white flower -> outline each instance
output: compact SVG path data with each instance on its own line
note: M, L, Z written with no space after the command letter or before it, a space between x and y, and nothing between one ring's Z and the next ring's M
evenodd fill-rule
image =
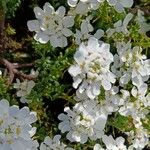
M77 141L75 142L86 143L88 139L89 138L95 140L101 138L104 133L104 130L103 132L107 119L107 115L101 112L100 107L100 105L94 100L88 100L76 104L73 108L73 111L69 109L71 108L66 107L64 110L67 114L65 114L63 113L58 116L58 119L62 121L59 125L58 127L61 131L63 133L68 132L66 137L72 142Z
M135 122L136 120L135 127L138 127L141 123L141 119L145 119L147 114L149 113L149 108L150 104L149 99L149 94L145 94L147 93L147 84L143 84L142 86L137 89L138 88L134 87L132 88L130 98L127 100L126 100L124 105L120 107L119 112L121 115L126 116L130 116L132 117Z
M19 79L16 79L16 82L18 83L14 83L14 88L18 90L17 92L17 96L22 98L19 100L23 103L29 102L26 100L26 98L31 92L31 91L35 85L35 82L31 80L30 81L26 80L25 80L22 82L21 83Z
M66 47L67 45L67 37L71 36L73 34L71 30L69 28L73 26L74 24L74 17L70 16L65 16L66 11L65 7L61 6L55 11L53 7L48 2L44 4L43 11L41 8L37 7L34 8L34 12L37 19L38 20L34 20L28 21L28 23L27 24L30 31L35 31L36 33L35 37L33 38L41 43L47 43L49 40L53 47Z
M124 91L122 90L119 92L123 94L117 94L119 90L118 87L111 87L113 88L109 91L105 91L105 97L101 104L102 104L102 108L100 109L104 110L102 111L109 115L113 113L114 112L118 111L121 105L122 106L123 106L125 102L128 97L129 96L125 96Z
M118 137L114 140L112 136L110 135L111 136L104 135L102 138L102 140L104 143L106 147L106 150L127 150L126 146L124 145L125 139L122 137Z
M144 16L144 12L140 10L138 10L138 14L136 18L136 20L140 26L139 32L142 33L144 33L150 31L150 24L147 23L145 17Z
M0 69L0 77L2 75L2 71Z
M104 150L101 146L100 144L95 144L93 148L93 150Z
M105 0L78 0L80 1L76 0L66 0L68 1L68 5L72 7L76 7L75 10L77 14L82 14L83 15L87 13L87 12L91 10L95 10L98 9L100 3L104 1Z
M107 0L109 4L109 5L113 6L118 13L120 13L124 11L124 8L128 8L132 7L133 3L133 0Z
M0 148L3 150L14 150L18 149L25 150L32 150L37 148L38 146L38 145L37 141L33 141L31 137L35 134L36 130L36 128L31 126L31 124L35 122L37 120L35 112L30 112L28 107L24 107L21 109L19 109L19 107L15 105L13 106L9 106L9 102L6 100L1 100L0 103Z
M133 17L133 14L129 13L128 13L123 21L121 20L117 21L114 25L114 28L109 28L106 32L108 37L110 37L115 33L120 33L121 32L127 35L129 32L127 28L127 27L129 23Z
M44 142L42 142L40 146L40 150L74 150L71 148L67 147L64 143L60 142L61 135L55 135L53 139L51 139L51 138L47 136L46 138L45 136Z
M148 80L150 75L150 60L148 59L146 59L146 55L143 55L142 52L142 48L137 46L135 46L132 50L131 45L129 41L127 44L123 42L122 43L118 42L117 44L117 48L118 56L116 54L115 58L117 58L116 63L112 66L112 70L119 78L120 76L120 85L123 86L127 84L130 80L132 80L132 84L138 87L142 86L144 83L144 82Z
M140 126L137 130L136 128L136 131L131 131L126 133L128 136L130 143L131 143L133 144L129 147L135 147L133 148L131 149L135 149L134 148L139 150L145 149L144 148L145 146L149 144L149 137L150 137L147 130L145 129L141 126L141 128Z
M115 83L115 75L109 70L110 66L110 65L113 61L113 56L110 52L110 45L105 43L101 43L101 45L96 38L92 37L88 40L88 44L86 45L83 44L85 43L80 44L79 48L76 52L74 56L75 62L75 64L70 67L68 71L73 77L74 82L73 85L74 88L78 88L79 92L81 93L85 91L86 91L86 93L90 99L93 99L100 94L100 89L102 85L105 90L110 90L112 86L112 83ZM80 87L79 85L80 83Z
M33 140L35 141L32 141L31 145L30 143L31 150L38 150L39 146L39 144L37 140ZM28 150L30 150L29 148Z
M104 35L104 31L102 29L98 29L94 35L91 35L91 33L94 29L92 25L90 23L90 19L92 18L87 17L86 20L82 20L81 27L81 31L80 31L76 29L76 33L74 35L76 44L80 45L82 41L83 42L87 41L90 37L94 36L95 38L99 39Z
M33 69L31 69L31 75L35 75L33 76L38 77L39 73L37 69L36 71Z
M103 92L104 96L102 98L100 94L101 99L100 104L100 108L101 112L103 112L105 114L110 115L114 112L118 111L120 107L122 107L128 99L130 96L128 91L124 90L120 90L120 92L118 95L119 89L119 88L115 86L111 88L111 90ZM79 91L76 92L75 100L78 101L89 101L90 99L85 92L79 93ZM93 100L96 100L97 102L98 99L98 97Z
M78 89L76 92L76 94L74 98L76 101L83 101L91 99L87 96L86 92L84 92L80 93Z

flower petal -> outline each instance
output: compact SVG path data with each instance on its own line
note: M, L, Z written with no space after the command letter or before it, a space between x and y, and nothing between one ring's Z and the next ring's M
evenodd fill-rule
M111 88L111 83L105 79L103 80L102 81L102 85L105 90L110 90Z
M64 17L66 12L66 10L64 6L60 6L56 12L56 14L57 14L62 17Z
M132 18L133 18L133 14L129 13L128 13L125 18L123 22L124 27L128 27L127 26Z
M43 44L47 43L49 40L49 36L41 32L38 32L34 37L35 40L38 41Z
M77 6L76 9L76 13L79 14L83 15L87 13L89 9L88 10L88 5L87 4L80 1Z
M58 37L54 35L52 36L50 36L50 42L53 47L58 47L59 44Z
M35 15L37 19L43 19L44 15L44 11L39 7L35 7L34 10Z
M27 22L28 29L31 31L39 31L40 29L39 21L37 20L31 20Z
M70 16L67 16L63 18L63 24L65 28L68 28L73 26L74 24L74 17Z
M78 1L79 0L67 0L68 5L72 7L75 7Z
M88 43L87 48L89 52L93 52L94 51L95 52L99 47L98 39L97 39L94 37L90 37L88 41Z
M79 74L81 73L81 67L80 69L79 65L72 65L68 70L68 71L71 75L71 76L75 77Z
M68 39L64 36L62 36L58 38L59 43L58 47L66 47L68 43L67 40Z
M73 34L71 30L67 28L63 28L62 31L63 35L67 37L71 36Z
M124 9L121 3L117 3L114 7L115 9L118 13L122 13L124 10Z
M75 78L74 79L73 86L76 90L78 86L82 81L82 79L78 77L77 77Z
M44 13L46 13L48 15L53 14L55 10L54 9L54 8L50 3L46 2L44 6L43 5Z
M105 32L101 29L98 29L94 35L95 38L100 39L102 36L103 38L104 33Z
M107 0L109 4L109 5L113 6L116 5L117 1L118 0Z
M86 48L84 44L82 42L79 47L79 50L75 52L77 53L74 54L74 58L77 63L81 65L83 65L83 63L85 59L85 58L88 54L86 50Z
M133 0L120 0L120 2L124 7L128 8L132 7L133 3Z
M94 91L92 91L94 95L99 95L100 93L100 85L97 83L96 83L92 86L92 90Z

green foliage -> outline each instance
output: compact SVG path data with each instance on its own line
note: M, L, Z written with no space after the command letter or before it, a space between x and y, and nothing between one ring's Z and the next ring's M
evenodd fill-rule
M117 129L118 129L123 132L127 132L133 130L134 128L134 126L132 122L132 118L128 117L122 116L119 114L118 114L114 117L113 117L109 120L108 121L108 125L116 128Z
M18 103L17 98L16 100L13 92L12 85L11 87L8 83L8 80L5 78L0 76L0 99L7 99L9 101L10 105L18 105Z
M147 119L143 120L143 125L148 131L149 136L150 134L150 114L148 114L147 117Z
M10 97L9 92L8 93L8 88L9 88L6 83L6 79L5 79L0 76L0 99L8 99L9 101Z
M53 131L53 125L52 120L48 119L51 118L53 118L49 116L49 113L46 113L46 108L44 108L44 103L43 105L42 99L39 101L37 101L35 100L29 103L29 107L31 110L36 112L37 114L38 121L36 122L35 126L37 127L37 131L36 135L38 136L34 137L40 141L43 141L45 137L45 135L51 135Z
M125 16L125 14L123 13L117 13L113 7L109 6L107 2L105 2L101 4L101 6L93 15L95 18L93 22L96 28L95 29L101 28L102 29L106 31L108 28L113 27L113 24L119 20L123 19Z
M55 52L50 46L49 48L49 44L45 45L34 43L33 46L34 47L36 52L35 53L41 58L36 60L36 67L38 68L39 74L36 86L30 95L30 99L34 100L37 99L38 101L43 98L41 97L46 97L47 99L54 100L60 98L66 98L70 101L72 101L70 96L67 95L67 94L72 87L71 82L67 83L66 74L69 76L67 73L67 70L70 65L71 64L73 55L74 49L70 48L65 51L64 54L58 49L58 52L55 48Z
M140 46L144 48L144 49L148 49L146 48L150 47L150 39L147 35L143 34L139 34L139 28L140 30L139 25L135 24L132 24L129 31L130 31L130 36L133 41L132 44L133 42L133 46Z
M15 15L15 11L16 11L21 2L20 0L1 0L0 3L0 8L4 10L6 14L6 17L9 18Z

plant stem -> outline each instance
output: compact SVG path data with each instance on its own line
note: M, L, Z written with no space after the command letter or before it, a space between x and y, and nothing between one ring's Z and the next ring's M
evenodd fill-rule
M21 78L29 80L35 80L37 77L34 75L30 74L28 75L21 72L17 70L17 68L29 66L34 65L32 64L25 64L20 66L19 63L17 66L15 63L15 65L7 60L7 59L2 58L1 60L0 58L0 63L4 65L7 69L9 73L9 79L8 84L11 84L13 82L15 75L19 76Z

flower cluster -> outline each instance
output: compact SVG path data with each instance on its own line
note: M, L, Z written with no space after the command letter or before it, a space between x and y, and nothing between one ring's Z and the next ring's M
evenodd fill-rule
M19 149L26 150L36 150L38 146L38 145L37 141L33 140L32 137L35 133L36 132L36 128L31 126L31 124L35 122L37 120L35 112L30 112L28 107L24 107L21 109L17 108L19 107L15 105L13 106L9 106L9 102L8 101L3 99L3 100L0 101L0 149L3 150L15 150Z
M149 138L148 131L141 126L135 131L131 131L126 133L128 135L128 139L130 140L130 143L132 143L131 147L130 145L128 149L132 149L131 150L135 148L136 149L142 149L147 145L149 144Z
M72 31L69 28L73 26L74 24L74 17L72 16L65 16L66 12L66 11L65 7L61 6L55 11L53 7L49 3L45 3L43 10L41 8L37 7L34 8L34 12L37 19L38 20L34 20L28 21L28 23L27 24L30 31L35 31L36 33L35 37L33 38L41 43L47 43L49 40L53 47L66 47L67 45L67 38L65 37L68 37L72 35Z
M125 139L122 137L117 137L115 141L111 135L109 136L104 135L102 139L102 140L106 147L106 150L121 150L119 149L123 150L127 150L126 146L124 145ZM104 150L99 144L95 144L94 149L95 150Z
M104 31L102 29L98 29L95 33L94 35L91 34L91 32L93 32L94 29L90 22L91 18L92 19L90 15L89 17L88 17L84 20L82 20L81 27L80 26L81 30L76 29L76 33L74 35L75 39L75 43L78 45L79 45L83 42L89 41L88 40L89 38L93 36L94 36L95 38L99 39L104 35Z
M138 23L140 27L139 31L140 33L144 33L150 31L150 24L147 23L145 17L144 16L144 12L140 10L138 10L138 14L136 18L137 22Z
M48 136L46 137L45 138L43 143L41 143L40 148L40 150L75 150L72 148L70 148L66 146L63 142L60 142L61 135L55 135L53 139L52 139L49 137Z
M67 2L70 7L70 9L61 6L55 11L53 6L49 3L45 3L43 9L36 7L33 9L37 20L30 20L27 24L30 31L35 31L36 33L34 37L35 40L43 44L47 43L49 40L52 47L59 47L63 48L68 46L67 51L76 47L76 51L73 55L73 62L67 70L73 79L72 87L77 90L76 91L73 96L73 100L75 100L75 104L64 108L64 113L59 114L58 118L60 121L58 128L66 137L71 143L75 143L84 144L89 141L92 141L93 150L104 150L141 150L149 144L149 135L147 129L145 129L144 122L146 122L149 114L150 102L149 82L150 72L150 60L145 52L143 47L134 40L133 45L132 42L133 34L131 37L130 28L130 24L134 20L132 27L132 31L134 28L134 24L139 25L138 34L144 34L150 30L144 16L142 11L138 10L136 18L132 13L126 13L124 9L132 7L133 3L133 0L68 0ZM44 150L74 150L67 145L61 141L61 135L56 135L52 138L46 136L44 140L39 146L37 141L32 138L37 129L30 125L36 121L36 115L34 112L30 112L28 107L19 108L18 106L10 106L7 100L0 100L0 150L18 150L16 149L31 150L37 149ZM101 8L101 4L115 10L115 13L122 13L123 17L106 29L105 27L98 24L95 31L93 20L96 20L94 14L98 13L99 9ZM126 129L123 130L124 134L118 137L110 135L110 131L106 132L108 127L112 126L111 121L113 117L118 115L125 118L130 121L132 125L132 129L126 131ZM17 89L17 96L22 98L19 100L23 103L27 102L26 99L35 85L34 81L24 80L22 83L18 78L16 83L14 83L14 88ZM73 39L69 46L67 38L72 36ZM119 35L120 33L123 34L123 38L115 38L114 40L115 35ZM106 18L107 22L110 18Z
M110 37L115 33L120 33L121 32L125 34L129 34L129 32L127 28L128 25L130 21L133 17L133 14L129 13L130 14L127 14L123 21L121 20L120 20L115 23L114 24L114 28L109 28L106 32L108 37Z
M133 3L133 0L107 0L107 1L109 4L110 5L114 7L116 11L120 13L124 11L124 8L128 8L132 7Z
M24 103L28 102L26 98L28 96L35 85L35 83L32 79L31 81L25 80L22 82L21 83L19 79L16 79L16 83L14 83L14 88L18 90L16 94L17 94L18 97L20 97L20 101L23 103Z
M104 0L78 0L80 1L76 0L66 0L68 1L68 5L72 7L75 7L75 13L85 15L88 11L93 10L95 10L99 8L99 4L102 2L104 2Z
M13 87L15 87L13 88L17 90L17 94L16 92L17 97L20 97L20 102L24 103L28 103L30 101L28 100L27 99L27 98L31 92L35 85L35 82L32 80L29 81L26 79L22 82L21 83L19 79L16 79L16 84L15 82ZM35 77L38 77L39 72L38 71L34 71L32 68L30 76L31 75Z
M120 85L122 85L122 86L126 84L131 80L132 80L132 84L138 87L142 86L146 80L147 81L149 79L150 71L150 59L148 59L145 57L147 56L142 54L142 48L137 46L132 49L131 46L130 42L126 43L123 42L123 43L118 42L117 45L117 50L118 54L115 55L115 62L113 66L113 69L116 74L120 77Z
M124 20L120 20L115 23L113 28L108 28L105 35L104 30L99 29L93 34L95 30L92 24L93 16L87 14L93 10L100 8L99 5L106 2L103 0L67 0L68 4L71 8L69 12L67 13L73 16L66 16L65 8L61 7L55 12L52 6L47 2L42 10L36 7L34 10L38 21L29 21L28 26L30 31L36 31L35 39L42 43L50 42L53 47L63 47L67 46L67 37L73 35L77 50L74 55L74 64L71 65L68 70L69 74L73 77L73 86L76 90L76 94L74 98L77 102L73 108L65 107L64 112L57 117L61 121L58 126L62 133L66 133L66 138L72 142L86 143L89 139L94 141L101 139L107 150L112 150L120 149L124 150L131 149L143 149L148 143L148 135L147 130L143 127L142 122L146 117L149 112L150 102L149 104L150 95L148 92L148 86L146 82L148 81L150 73L150 61L143 53L142 47L138 46L132 47L130 40L114 40L114 45L116 50L116 54L112 46L99 39L103 37L111 39L115 33L121 33L127 37L130 36L129 25L133 18L133 14L129 13L124 16ZM134 131L126 132L124 133L132 140L127 147L125 144L125 139L122 137L113 138L112 135L107 136L104 131L109 116L116 112L123 116L133 118ZM47 136L39 148L44 149L68 149L68 147L59 141L61 136L57 135L52 139ZM125 8L130 8L133 4L133 0L107 0L107 3L115 9L118 13L125 12ZM138 15L135 20L141 29L139 32L144 32L148 31L142 26L147 26L142 11L138 10ZM70 30L74 23L74 19L79 15L85 18L79 23L80 29ZM103 147L98 143L94 145L94 150L103 150ZM53 38L53 36L57 36L57 38ZM42 33L42 36L37 36ZM128 87L130 84L130 90Z
M77 141L75 142L86 143L89 137L92 140L100 139L103 135L104 133L104 129L107 119L107 114L104 113L100 108L99 104L94 100L87 100L89 101L84 101L76 104L73 108L73 112L69 107L67 107L63 110L68 114L63 114L63 113L58 116L58 119L62 121L59 125L58 127L61 131L63 133L68 132L66 137L72 142Z
M112 86L112 83L115 83L115 76L110 70L110 65L113 61L113 56L110 52L110 45L106 43L102 42L99 42L96 38L92 37L88 40L88 44L86 46L83 42L79 47L74 56L75 62L76 63L69 68L69 72L73 77L74 82L73 85L74 88L78 88L80 94L81 93L85 91L89 98L93 99L98 95L100 94L101 85L105 90L110 90ZM80 83L80 87L79 85Z

